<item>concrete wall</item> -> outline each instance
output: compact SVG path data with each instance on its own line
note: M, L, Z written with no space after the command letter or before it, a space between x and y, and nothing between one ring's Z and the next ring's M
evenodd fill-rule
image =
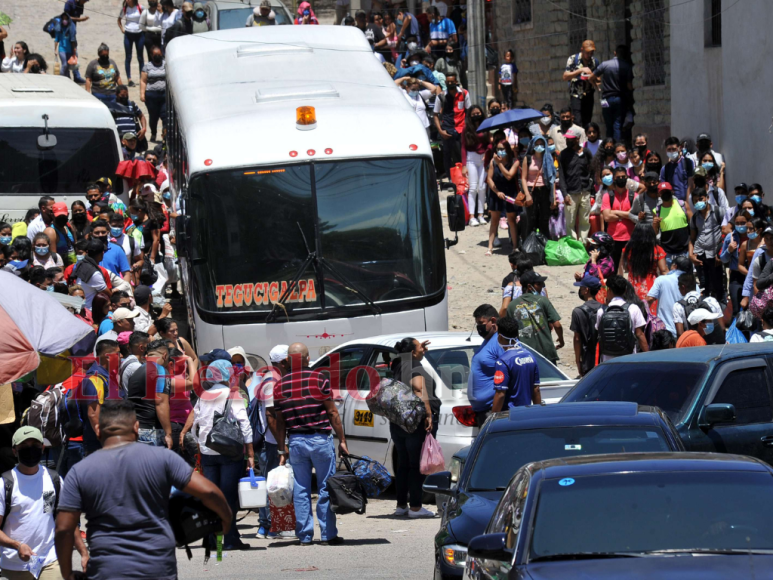
M693 3L674 6L670 9L674 32L671 49L674 77L681 80L671 86L673 128L676 135L696 137L699 132L708 131L711 135L716 149L725 155L728 186L741 181L758 182L771 191L765 196L768 204L773 191L773 164L769 161L773 150L773 135L770 131L773 113L773 70L770 65L770 55L773 51L773 37L770 32L770 24L773 20L773 3L768 0L746 0L737 6L722 6L722 47L704 47L704 2L700 0Z
M507 0L493 2L494 18L494 37L501 57L508 48L514 48L519 72L519 100L532 107L538 108L550 101L557 110L569 104L567 84L561 79L568 56L580 50L580 46L569 46L570 0L555 0L551 2L533 0L532 21L529 25L512 25L512 3ZM667 74L665 86L642 87L643 65L639 14L645 11L642 0L586 0L587 38L595 41L597 58L602 61L612 57L616 45L625 43L625 6L629 3L632 16L631 46L636 78L634 83L637 114L634 133L642 130L649 133L653 144L669 133L671 93L669 87L671 77ZM666 25L664 41L666 48L666 70L669 70L669 29ZM600 105L597 100L594 110L594 120L603 128Z

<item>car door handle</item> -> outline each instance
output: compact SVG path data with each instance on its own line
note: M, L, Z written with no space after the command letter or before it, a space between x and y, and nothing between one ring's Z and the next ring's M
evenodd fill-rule
M764 436L759 440L766 446L772 446L773 448L773 436Z

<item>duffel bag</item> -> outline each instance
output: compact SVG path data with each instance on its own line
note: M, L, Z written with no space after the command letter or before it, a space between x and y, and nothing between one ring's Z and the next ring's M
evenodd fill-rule
M364 514L366 510L367 499L365 491L360 481L354 473L351 465L346 456L341 456L345 469L339 470L333 475L328 478L326 484L329 495L330 507L333 512L338 515L353 513Z
M353 465L353 471L355 475L359 480L369 498L376 498L392 484L392 478L385 466L367 456L361 457L349 454L348 458L357 460Z
M383 416L409 433L413 433L421 424L425 416L425 409L423 401L415 394L410 386L391 378L383 378L374 394L366 399L369 410L376 415Z

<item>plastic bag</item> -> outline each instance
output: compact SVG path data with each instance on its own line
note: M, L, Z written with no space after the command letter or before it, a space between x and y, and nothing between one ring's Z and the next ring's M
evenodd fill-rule
M545 248L545 259L548 265L552 266L585 264L588 260L589 256L583 244L579 241L568 236L556 241L548 241Z
M415 394L410 386L391 378L383 378L374 394L366 399L366 403L369 409L373 414L386 417L391 422L399 426L408 433L413 433L421 424L425 416L425 409L423 401Z
M283 508L293 503L294 475L291 465L284 465L276 468L270 471L267 476L267 492L271 504L278 508Z
M428 433L423 444L420 465L420 472L425 475L429 475L441 471L445 470L445 462L440 445L432 435Z
M733 320L730 326L726 332L726 344L740 344L747 343L747 340L741 331L737 327L737 320ZM739 312L739 317L743 313Z
M739 331L749 331L753 330L754 326L754 317L750 311L741 309L734 323Z
M524 241L521 250L527 254L527 258L531 261L534 266L545 264L545 249L547 241L545 237L538 231L536 230L529 234Z

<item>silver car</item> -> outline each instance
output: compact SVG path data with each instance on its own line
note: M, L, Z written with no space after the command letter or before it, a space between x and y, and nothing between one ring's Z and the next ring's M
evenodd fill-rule
M211 30L220 30L240 28L245 27L249 16L253 14L253 10L260 5L260 0L230 1L211 0L205 4L209 14ZM280 0L271 0L271 8L275 15L276 25L293 25L293 17Z

